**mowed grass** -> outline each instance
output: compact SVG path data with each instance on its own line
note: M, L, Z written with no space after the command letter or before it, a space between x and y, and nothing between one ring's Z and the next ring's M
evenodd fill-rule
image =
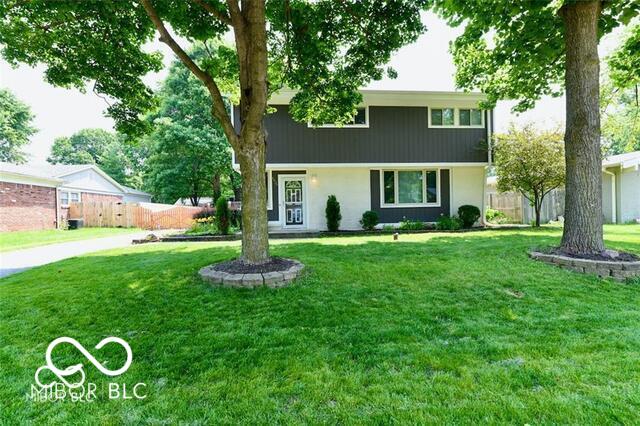
M330 238L276 241L271 246L274 255L300 258L308 269L295 286L278 290L237 290L209 287L196 276L200 267L238 255L238 243L163 243L97 253L38 268L0 280L0 418L12 423L137 424L405 423L632 424L640 422L640 285L618 283L565 271L527 259L527 248L558 243L560 228L451 234L401 235L397 243L389 236ZM99 398L91 403L56 402L35 403L27 399L35 370L43 364L47 344L61 335L75 338L113 370L124 363L123 351L113 344L99 350L93 348L105 336L123 337L133 349L133 366L122 376L111 378L102 375L72 347L53 353L58 368L84 362L88 381L98 384ZM640 226L607 226L606 235L608 246L640 253ZM105 388L110 380L129 385L146 382L148 395L144 400L109 400Z
M39 246L72 241L113 236L140 231L140 229L134 228L83 228L75 230L58 230L54 229L48 230L28 231L0 232L0 252L4 252Z

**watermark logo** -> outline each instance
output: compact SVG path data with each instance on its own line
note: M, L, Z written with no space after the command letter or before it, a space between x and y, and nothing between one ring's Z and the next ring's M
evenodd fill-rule
M68 337L60 337L52 341L47 348L45 355L45 364L36 370L34 378L37 386L32 385L30 399L38 401L52 401L69 399L74 402L90 402L97 398L97 387L95 383L89 382L85 384L86 376L84 370L84 364L80 363L62 369L55 365L52 358L52 352L59 344L69 344L76 348L91 364L103 374L112 377L119 376L125 373L131 365L133 360L133 354L131 348L127 342L120 338L111 336L101 340L94 348L98 350L109 344L117 344L124 348L126 358L123 365L119 368L114 370L107 368L101 363L82 345L75 339ZM109 382L108 387L108 399L143 399L147 396L144 392L147 384L137 383L133 388L133 396L127 393L125 383ZM41 381L41 373L48 370L54 375L55 379L47 383Z

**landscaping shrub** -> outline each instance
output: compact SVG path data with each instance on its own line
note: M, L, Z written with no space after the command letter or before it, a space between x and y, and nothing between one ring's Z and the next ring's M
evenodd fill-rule
M401 221L398 229L403 230L421 230L425 229L425 223L421 221L415 221L404 218L403 221Z
M327 228L330 232L334 232L338 231L340 222L342 218L340 211L340 204L337 200L336 195L330 195L327 200L326 208L325 212L327 224Z
M218 230L220 234L225 235L229 234L230 224L230 211L228 205L228 201L226 197L222 196L216 201L216 218L215 222Z
M441 230L458 230L462 228L462 221L458 217L454 216L453 217L446 215L441 215L438 219L436 223L436 229Z
M377 213L373 211L365 211L362 216L360 223L364 230L373 230L375 227L379 222L379 218Z
M206 218L200 219L195 220L191 227L184 233L190 235L215 235L219 233L216 224L212 221L208 221L211 219Z
M485 217L488 222L500 224L503 223L507 223L509 219L507 217L504 213L498 210L491 209L487 209L485 216Z
M215 216L215 210L210 208L205 208L200 211L196 213L193 215L193 219L214 218Z
M478 207L471 205L463 205L458 208L458 216L461 221L464 228L471 228L476 221L481 217L481 213Z

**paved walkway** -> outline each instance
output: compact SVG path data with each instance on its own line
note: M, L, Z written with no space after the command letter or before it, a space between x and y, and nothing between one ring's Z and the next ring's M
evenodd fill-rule
M144 231L122 235L46 245L42 246L24 249L8 252L0 253L0 278L32 268L88 253L110 249L130 246L133 239L140 239L151 233L159 236L166 233L176 231L165 230L163 231Z

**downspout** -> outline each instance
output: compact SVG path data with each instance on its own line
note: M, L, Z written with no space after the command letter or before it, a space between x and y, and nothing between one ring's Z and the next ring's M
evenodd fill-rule
M617 203L616 184L616 174L605 169L603 169L603 172L611 176L611 201L612 219L612 223L615 224L617 223L617 211L616 207Z
M56 229L60 229L60 220L59 201L59 188L55 186L55 201L54 206L55 204L56 220Z
M484 167L483 180L482 196L481 215L481 220L480 222L482 226L486 226L486 197L487 175L488 170L492 163L492 125L493 127L492 118L493 110L486 111L487 143L488 155L487 159L488 161L488 165Z

